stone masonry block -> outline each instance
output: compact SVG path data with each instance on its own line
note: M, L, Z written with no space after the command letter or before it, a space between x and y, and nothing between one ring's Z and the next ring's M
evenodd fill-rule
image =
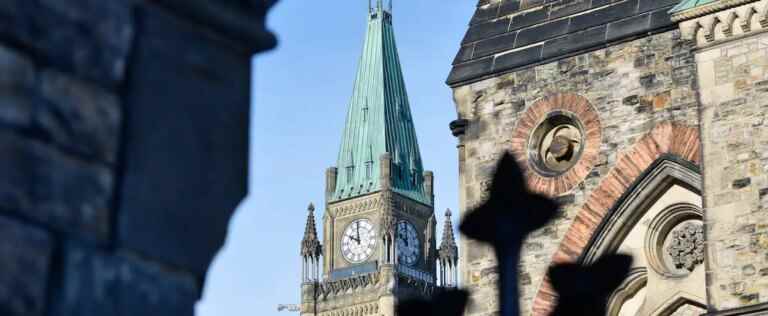
M4 153L4 158L0 160L0 204L0 211L16 214L37 222L43 223L55 229L98 242L106 241L110 231L109 225L111 213L109 209L112 196L113 175L111 170L100 165L84 162L62 153L51 146L7 132L1 132L0 137L0 151Z
M31 124L33 113L33 107L26 95L33 83L35 78L35 69L33 63L25 56L13 50L0 45L0 124L4 124L16 127L25 127Z
M108 86L114 86L123 79L134 31L130 5L128 1L81 0L71 1L43 0L5 0L0 7L0 36L24 46L29 49L46 64Z
M6 218L0 217L0 266L0 314L7 316L33 316L42 315L45 310L47 286L50 262L53 249L51 237L45 232Z
M200 289L192 276L165 268L159 265L125 254L112 255L73 245L68 245L65 250L62 286L56 289L51 315L101 316L105 315L118 316L159 316L176 315L181 316L194 314L193 307L199 297Z
M37 127L48 137L63 148L70 150L86 157L114 164L116 158L119 142L119 135L121 120L121 111L117 97L97 87L55 71L43 71L40 75L39 92L42 98L41 105L35 119Z

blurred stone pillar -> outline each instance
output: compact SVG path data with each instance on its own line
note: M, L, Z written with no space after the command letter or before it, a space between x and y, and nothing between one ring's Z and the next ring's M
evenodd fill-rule
M211 259L221 247L232 212L246 194L251 55L275 46L275 37L264 28L264 16L273 1L135 0L5 0L0 9L0 119L0 239L0 312L8 316L65 315L192 315Z

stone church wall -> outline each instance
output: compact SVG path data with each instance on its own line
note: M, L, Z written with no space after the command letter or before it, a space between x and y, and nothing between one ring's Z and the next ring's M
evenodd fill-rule
M660 124L672 122L684 126L696 127L698 123L698 104L695 88L695 63L692 43L681 40L679 31L671 31L638 39L597 50L458 87L453 90L459 118L469 120L465 134L459 137L461 204L464 211L483 201L498 155L505 150L525 152L515 131L525 119L530 111L547 98L561 96L559 100L576 100L583 97L598 116L599 145L594 150L594 159L591 166L587 166L582 178L566 179L560 183L551 184L544 181L529 183L534 190L554 195L563 205L561 214L552 224L541 230L533 233L524 246L520 273L522 314L530 314L532 301L537 294L546 270L576 214L596 187L617 164L617 157L631 148L645 135ZM462 283L472 291L468 315L491 315L498 310L497 294L495 289L498 273L495 259L490 249L465 237L462 241ZM522 217L529 210L516 210ZM594 120L589 119L588 129L595 125Z
M274 46L274 37L264 29L263 18L271 1L220 1L211 6L207 1L3 0L0 8L0 174L0 314L10 316L74 315L192 315L210 261L223 242L230 215L246 192L250 73L251 54Z
M706 219L709 250L708 265L708 290L711 306L717 310L729 309L768 302L768 263L768 165L768 64L768 35L763 34L703 49L697 55L702 105L702 137L704 152L704 170Z

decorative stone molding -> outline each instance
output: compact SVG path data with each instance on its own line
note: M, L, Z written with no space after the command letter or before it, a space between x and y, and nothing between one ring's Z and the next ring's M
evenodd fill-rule
M510 150L524 167L529 188L533 191L550 196L556 196L569 191L586 177L596 163L601 143L601 124L597 113L586 98L574 94L564 93L551 96L540 100L535 103L521 116L510 140ZM536 159L529 154L533 151L537 153L542 140L536 134L539 127L555 116L561 116L568 117L574 125L579 125L580 135L579 140L580 148L573 158L577 160L565 170L558 172L542 172L536 165Z
M318 285L318 291L320 296L324 298L331 296L347 294L348 292L360 290L377 285L381 279L380 273L376 272L375 273L371 273L333 281L325 281Z
M466 131L469 121L465 119L458 119L451 122L450 121L449 127L454 137L458 137L464 135Z
M318 313L321 316L355 316L376 315L379 311L379 306L377 302L369 302L371 303L366 303L341 309L325 312Z
M554 255L551 264L555 265L561 263L577 261L591 239L612 207L619 201L622 196L642 175L657 159L666 154L673 155L697 165L701 163L701 151L698 128L673 122L665 122L659 124L652 130L644 136L629 150L620 154L612 170L591 193L577 214ZM556 303L557 295L546 277L541 284L532 306L532 314L536 316L549 315Z
M672 19L679 22L682 38L690 40L694 40L699 47L705 47L717 44L751 34L766 31L768 27L768 0L727 0L713 2L712 4L695 8L675 14Z
M367 196L329 203L327 209L336 218L340 218L347 217L374 210L380 210L386 207L399 212L419 217L429 217L432 213L432 208L428 206L388 190L378 192L374 192Z
M608 300L607 316L617 316L625 302L634 296L647 285L647 270L644 268L634 268L627 278L611 296Z
M703 212L698 206L684 203L669 206L652 219L645 240L645 253L649 264L655 272L666 277L674 278L685 277L699 264L704 261ZM694 225L701 229L701 235L688 236L685 229L690 225Z
M357 214L373 210L382 207L382 198L378 195L370 195L372 196L362 199L354 199L337 203L329 204L328 210L334 217L339 218L357 215Z
M645 208L647 201L659 199L660 189L670 187L675 184L680 184L700 193L702 189L702 182L700 174L696 167L672 155L664 155L656 160L642 175L642 180L634 182L621 199L609 212L603 220L599 231L594 233L584 251L579 257L580 263L591 264L604 255L615 251L620 247L626 232L626 223L638 223L646 213L637 211ZM656 216L650 225L650 233L646 235L645 245L654 244L648 240L656 240L665 236L669 232L661 234L664 223L671 222L673 225L689 218L702 218L701 211L697 206L681 208L687 212L668 211ZM647 252L649 258L657 254L657 250L653 252ZM675 206L685 206L689 204L678 204Z
M398 274L398 283L407 285L418 290L421 294L427 297L431 296L439 288L432 282L428 282L427 280L409 275L402 274Z
M704 262L704 244L703 225L699 223L693 223L689 222L673 230L671 234L671 242L665 249L672 258L674 265L678 268L684 268L689 271L693 271L695 267Z

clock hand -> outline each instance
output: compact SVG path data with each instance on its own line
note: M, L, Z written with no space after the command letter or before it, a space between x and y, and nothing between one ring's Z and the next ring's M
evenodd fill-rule
M356 226L357 237L357 241L358 245L362 242L360 242L360 237L359 222Z

